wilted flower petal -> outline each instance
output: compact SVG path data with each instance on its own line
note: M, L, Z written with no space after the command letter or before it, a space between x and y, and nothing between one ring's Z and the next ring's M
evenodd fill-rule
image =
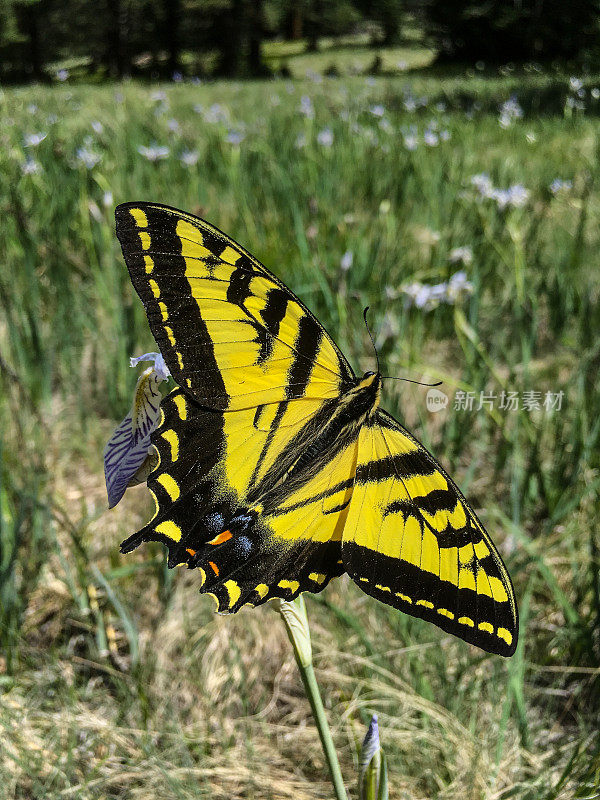
M145 480L154 465L151 452L150 435L158 424L161 395L157 386L170 375L162 356L156 353L149 353L137 358L130 358L130 366L135 366L141 361L153 361L154 365L144 370L137 383L131 411L120 424L107 444L104 451L104 465L109 507L112 508L119 502L129 485L135 485Z

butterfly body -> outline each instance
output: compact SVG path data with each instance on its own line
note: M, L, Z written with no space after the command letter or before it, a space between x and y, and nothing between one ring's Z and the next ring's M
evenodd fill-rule
M117 207L117 231L135 287L145 306L152 331L178 387L161 401L161 423L151 437L160 462L147 483L156 500L156 514L148 524L122 544L125 553L145 541L163 541L169 548L169 565L186 564L200 573L200 589L215 596L220 612L233 613L245 605L256 606L275 596L290 600L303 591L320 592L331 579L347 571L361 589L388 604L428 621L492 652L510 655L516 646L517 612L509 576L488 535L457 487L424 447L379 406L382 378L377 371L358 377L318 321L284 284L231 239L202 220L164 206L138 202Z

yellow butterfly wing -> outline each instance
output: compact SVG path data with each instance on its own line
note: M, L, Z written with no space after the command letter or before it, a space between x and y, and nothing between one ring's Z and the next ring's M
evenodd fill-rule
M181 389L175 389L161 402L162 420L151 438L159 457L158 466L148 479L148 486L157 501L154 519L122 544L122 552L128 552L145 541L161 541L169 547L169 567L184 563L200 572L200 591L213 594L222 613L236 612L244 605L257 606L276 596L290 600L303 591L320 592L332 577L342 574L341 538L352 492L358 442L356 436L335 445L335 451L315 459L310 448L336 403L321 408L319 401L304 400L273 406L271 422L261 417L261 427L256 426L256 408L225 412L203 408Z
M162 541L169 547L169 566L185 563L200 572L201 591L213 593L221 611L234 612L244 605L258 605L273 597L291 599L303 591L320 591L330 579L346 570L365 592L414 616L419 616L488 651L510 655L516 647L518 628L516 603L508 574L487 533L453 482L423 447L386 412L376 412L381 378L369 372L360 381L323 327L290 290L246 251L207 222L158 204L132 203L116 208L117 232L134 285L145 306L151 329L178 387L161 402L161 423L151 437L160 461L147 482L157 501L155 517L121 546L125 553L144 541Z
M455 635L488 651L508 656L515 651L518 634L518 617L513 588L507 571L489 536L455 484L425 448L386 412L379 411L369 419L360 432L354 488L342 541L342 556L346 570L362 590L382 601L407 613L427 620Z
M232 410L305 397L334 399L354 377L351 367L317 319L286 286L237 243L207 222L175 209L153 203L128 203L118 206L115 213L117 233L134 286L144 304L152 332L175 381L204 406L226 410Z
M161 460L147 481L158 506L153 520L121 545L125 553L145 541L161 541L169 547L169 565L185 563L200 571L202 591L215 595L221 611L236 611L244 604L257 605L273 597L293 598L303 591L320 591L334 575L342 573L340 541L351 490L357 450L356 436L320 458L320 467L310 448L337 406L341 392L355 381L352 369L322 326L291 291L238 244L209 224L181 211L155 204L129 203L116 208L117 233L134 286L143 301L152 332L179 388L162 401L162 421L151 439Z

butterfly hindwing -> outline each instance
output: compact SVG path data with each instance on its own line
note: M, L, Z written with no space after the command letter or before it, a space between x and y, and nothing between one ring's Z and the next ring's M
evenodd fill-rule
M313 438L327 412L322 410L313 415L315 402L306 400L282 404L270 430L253 425L254 408L226 413L203 408L178 388L162 400L163 419L151 438L159 456L159 465L147 482L156 499L157 511L150 523L122 545L125 553L143 541L161 541L169 547L169 566L186 563L201 573L201 591L215 595L220 612L237 611L243 604L258 605L275 596L290 600L303 591L321 592L331 578L343 572L340 543L352 487L351 477L356 464L357 440L349 441L326 468L307 478L289 479L282 488L281 477L297 459L298 453Z
M362 590L382 601L415 616L423 618L483 649L507 656L515 651L518 632L517 610L511 581L499 555L480 522L454 483L424 447L387 413L379 411L364 425L360 435L357 467L352 500L343 538L342 551L345 568Z
M149 203L130 203L118 206L116 212L117 233L134 286L144 304L152 332L175 381L203 404L212 408L232 410L303 397L334 398L354 377L348 362L314 316L289 289L245 250L217 229L200 219L168 207Z

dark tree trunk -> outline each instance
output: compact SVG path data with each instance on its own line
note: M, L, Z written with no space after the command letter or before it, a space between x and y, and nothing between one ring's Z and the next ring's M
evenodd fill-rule
M261 53L261 49L263 34L263 0L251 0L248 4L248 35L249 39L248 58L248 68L249 74L255 76L264 75L267 70L262 62Z
M310 5L309 12L304 21L304 28L307 39L307 50L315 53L318 49L318 41L322 31L322 21L323 5L322 0L314 0Z
M180 50L179 23L181 16L181 0L165 0L165 42L168 55L167 68L170 77L176 72L180 71Z
M245 9L243 0L233 0L231 8L222 15L215 33L216 40L220 53L218 73L227 77L239 76L243 68L244 63L243 54L243 48L244 40L243 31L245 27Z
M303 16L301 8L296 7L291 11L290 34L290 38L294 40L298 40L302 38L303 34Z
M35 80L40 81L45 79L42 51L42 38L40 34L38 21L39 19L39 7L36 3L31 5L24 6L21 11L22 15L23 29L29 40L29 70L31 75Z
M107 4L109 15L107 27L106 56L106 64L109 74L116 77L121 78L129 71L129 65L125 54L126 44L126 23L124 11L121 0L107 0Z

